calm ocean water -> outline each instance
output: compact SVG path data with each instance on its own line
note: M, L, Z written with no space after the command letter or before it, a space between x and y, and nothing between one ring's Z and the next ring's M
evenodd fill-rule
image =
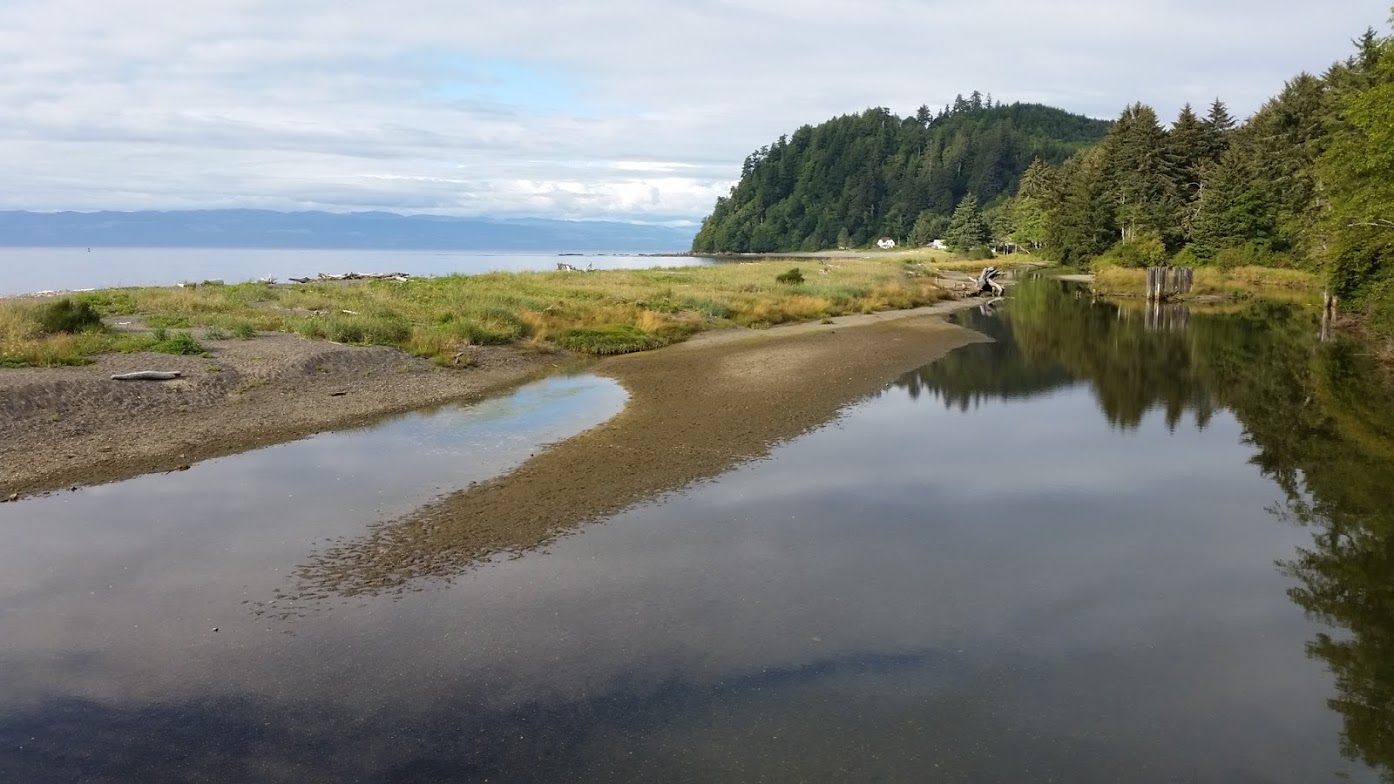
M687 266L711 263L711 259L681 256L600 255L562 256L562 252L519 252L404 250L330 250L207 248L34 248L0 247L0 296L51 290L175 284L184 281L222 280L231 284L271 276L283 281L291 277L312 277L319 273L372 272L402 272L414 275L472 274L499 271L554 270L558 261L601 269Z

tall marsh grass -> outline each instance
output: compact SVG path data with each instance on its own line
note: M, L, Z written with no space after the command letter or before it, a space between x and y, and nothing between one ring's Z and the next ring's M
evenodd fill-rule
M287 332L349 344L393 346L423 357L448 358L468 346L514 343L555 346L596 354L642 350L681 340L696 331L734 326L762 326L929 304L951 296L925 276L909 276L900 262L889 260L838 260L799 283L777 282L777 276L788 269L786 260L671 269L506 273L394 281L375 281L275 286L255 283L177 288L135 288L104 290L80 296L100 314L138 316L151 325L177 329L212 328L247 338L259 330ZM0 299L0 356L12 364L53 364L37 352L40 345L60 345L34 327L33 303ZM114 348L112 336L67 348L79 358Z

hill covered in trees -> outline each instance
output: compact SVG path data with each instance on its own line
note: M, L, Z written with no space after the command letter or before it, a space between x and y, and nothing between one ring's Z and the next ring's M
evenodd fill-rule
M1020 176L1034 159L1056 164L1105 137L1110 123L1035 104L996 104L976 92L935 113L925 105L913 116L902 118L881 107L839 117L816 126L804 126L755 152L745 160L740 181L727 197L720 198L692 244L695 252L762 252L824 249L835 246L865 246L883 235L919 245L942 235L956 207L970 193L986 204L1015 193Z

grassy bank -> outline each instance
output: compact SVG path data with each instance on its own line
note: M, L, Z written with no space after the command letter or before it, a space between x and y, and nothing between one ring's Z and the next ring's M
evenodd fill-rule
M1191 296L1215 295L1229 297L1263 296L1272 298L1305 300L1320 297L1321 282L1315 274L1298 270L1253 266L1242 266L1227 270L1211 267L1195 267ZM1116 296L1144 295L1146 287L1146 269L1101 265L1094 269L1093 289L1100 294Z
M277 331L350 344L393 346L444 363L470 345L520 343L543 347L554 346L594 354L615 354L654 348L686 338L697 331L734 326L765 327L777 324L930 304L950 296L927 276L907 274L904 264L887 260L837 260L824 265L786 260L671 269L512 273L390 281L331 282L277 286L255 283L158 288L123 288L76 294L69 299L77 306L88 305L106 324L81 320L56 330L51 322L53 301L20 299L0 300L0 367L83 364L101 352L161 350L196 352L198 341L254 336L258 331ZM109 326L125 317L163 333L131 332ZM785 274L797 266L799 277Z

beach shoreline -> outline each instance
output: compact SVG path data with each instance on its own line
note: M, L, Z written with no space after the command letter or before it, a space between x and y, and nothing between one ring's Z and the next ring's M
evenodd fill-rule
M589 367L611 376L609 369L664 362L694 352L740 353L738 346L803 340L823 334L852 335L879 324L909 320L942 322L942 315L976 304L974 300L950 300L931 306L760 329L714 330L669 347L599 362L577 354L518 346L473 347L469 366L441 368L392 348L348 346L267 332L251 340L209 341L207 357L154 354L108 354L83 367L6 369L0 377L0 500L124 479L147 473L177 471L197 462L325 432L370 424L386 417L440 405L476 401L558 371ZM110 375L149 369L180 372L179 380L114 382ZM676 372L669 380L676 391L701 379L678 380ZM894 370L910 369L897 357ZM636 405L643 405L649 390L638 395ZM626 384L623 370L614 377Z

